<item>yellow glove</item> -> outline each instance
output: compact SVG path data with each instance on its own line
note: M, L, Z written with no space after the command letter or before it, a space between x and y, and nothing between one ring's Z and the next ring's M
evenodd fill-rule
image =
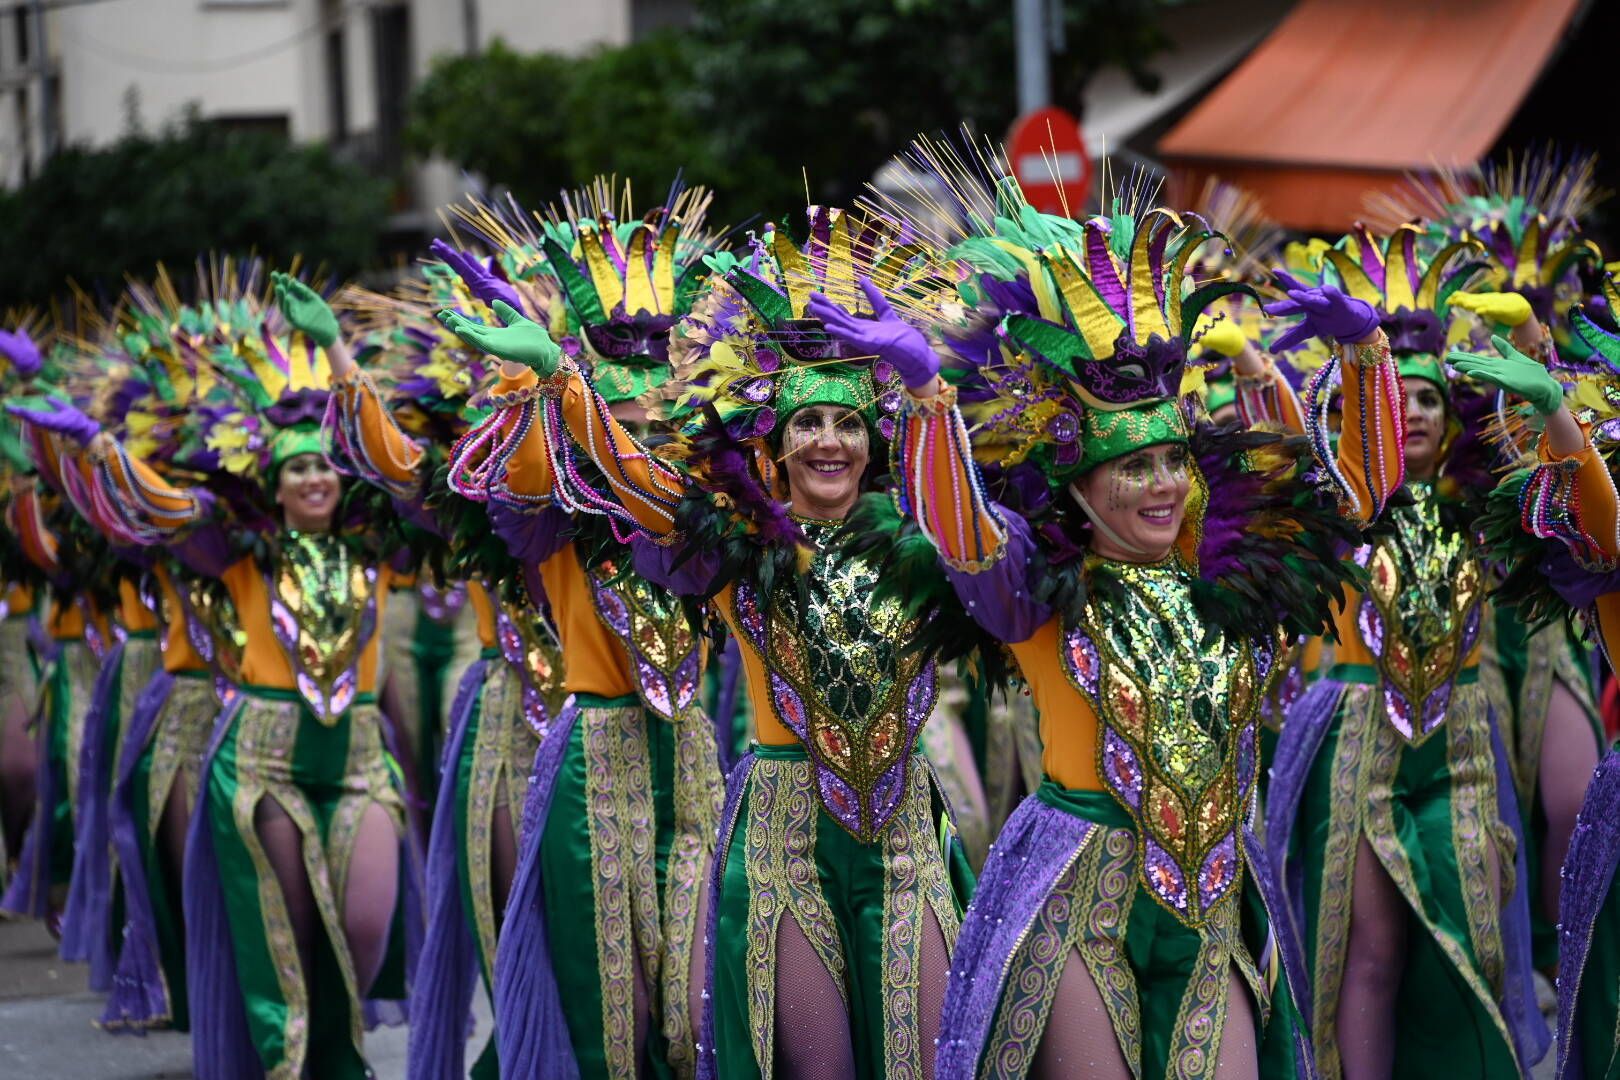
M1233 358L1241 353L1248 341L1242 330L1228 318L1214 323L1199 339L1200 344L1228 358Z
M1450 306L1470 311L1493 324L1514 327L1520 326L1530 318L1532 313L1529 302L1520 294L1512 292L1491 293L1457 293L1450 298Z

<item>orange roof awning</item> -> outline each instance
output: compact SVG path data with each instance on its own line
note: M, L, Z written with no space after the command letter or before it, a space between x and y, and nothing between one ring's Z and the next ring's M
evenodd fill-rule
M1296 229L1344 230L1359 216L1369 191L1395 187L1405 171L1475 163L1490 151L1561 40L1581 0L1302 0L1291 14L1224 80L1158 142L1158 153L1192 180L1212 172L1255 191L1275 220Z

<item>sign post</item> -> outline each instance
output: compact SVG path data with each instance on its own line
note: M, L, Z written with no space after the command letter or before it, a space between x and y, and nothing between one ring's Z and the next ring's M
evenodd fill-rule
M1007 153L1013 172L1030 204L1041 212L1079 217L1084 211L1089 200L1093 167L1078 122L1072 114L1054 105L1023 114L1014 124L1007 143Z

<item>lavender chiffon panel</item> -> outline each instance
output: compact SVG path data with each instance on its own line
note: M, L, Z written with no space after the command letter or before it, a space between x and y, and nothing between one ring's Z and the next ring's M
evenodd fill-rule
M109 784L106 740L111 708L116 706L126 645L120 641L104 656L85 717L79 761L69 765L78 769L78 797L75 812L74 860L68 896L62 919L59 954L67 962L90 963L89 988L98 992L110 989L116 964L111 923L112 897L112 865L108 816Z
M465 1051L470 1010L478 973L475 945L463 905L457 851L461 839L456 828L456 770L490 662L480 658L469 665L458 686L450 714L450 730L444 753L442 774L430 831L426 878L428 915L427 933L409 1004L413 1021L409 1031L407 1075L410 1080L434 1080L465 1075Z
M742 680L743 666L740 644L734 636L728 636L719 658L720 670L720 684L714 712L710 719L713 726L719 764L722 773L728 773L735 763L733 759L735 735L732 725Z
M717 935L721 884L725 873L730 838L734 833L743 795L756 758L751 752L743 755L728 774L725 799L720 820L720 832L708 882L709 900L704 936L706 964L699 1037L696 1048L698 1080L716 1080L718 1073L715 1042L714 995L716 963L716 950L711 946Z
M109 818L112 841L119 864L125 895L125 922L118 962L110 996L99 1023L115 1033L144 1034L144 1029L173 1017L161 967L160 946L140 838L147 824L135 818L133 799L136 772L175 682L173 675L159 668L136 700L126 731Z
M1296 1076L1303 1080L1312 1080L1319 1075L1315 1063L1314 1048L1309 1037L1312 1023L1303 1003L1310 980L1301 928L1295 924L1287 899L1278 882L1275 870L1253 829L1244 826L1243 840L1250 876L1268 916L1270 937L1269 946L1277 951L1282 974L1301 1020L1294 1033L1294 1049L1297 1063ZM1260 961L1264 967L1265 958L1261 956Z
M1620 863L1620 751L1608 751L1591 777L1564 865L1559 914L1558 1016L1557 1020L1558 1078L1583 1075L1582 1063L1587 1049L1580 1044L1575 1027L1575 1017L1591 935L1612 889L1617 867ZM1612 1051L1612 1047L1592 1048L1605 1060Z
M36 745L37 752L34 813L24 836L17 869L0 900L0 913L16 917L45 919L50 912L52 830L56 803L61 796L56 779L56 771L51 767L49 747L51 737L49 713L42 696L39 706Z
M679 596L709 597L725 583L719 581L723 559L718 551L687 546L664 546L638 533L631 541L635 571L649 581Z
M198 806L189 823L183 875L183 896L188 991L191 1009L193 1069L198 1080L263 1080L263 1067L249 1033L244 1002L238 977L219 870L210 827L206 794L216 755L246 698L239 697L219 714L202 771Z
M1027 521L1017 513L997 507L1006 525L1007 535L1002 556L983 570L972 573L945 567L946 574L961 601L975 620L986 632L1007 644L1029 640L1052 616L1052 608L1036 601L1030 593L1035 545Z
M524 512L499 503L490 503L487 508L492 530L506 545L510 554L522 564L537 564L544 562L559 551L568 543L567 536L571 522L569 516L557 507L549 506L536 512Z
M1053 891L1074 854L1099 826L1029 796L1020 803L998 836L978 882L974 900L965 915L952 958L941 1021L935 1075L938 1080L974 1080L1003 992L1005 974L1017 945Z
M1324 678L1310 686L1289 709L1282 728L1265 793L1266 831L1266 853L1273 873L1279 878L1286 912L1297 932L1307 924L1303 904L1303 865L1297 860L1291 862L1286 858L1310 771L1334 718L1347 684ZM1307 996L1295 999L1301 1013L1307 1020L1313 1015L1308 984L1300 989Z
M498 1055L503 1075L548 1080L579 1080L579 1068L571 1045L550 956L541 879L541 840L572 731L578 720L578 708L570 700L551 727L536 757L523 819L523 847L510 892L497 943L494 1006Z
M1489 718L1497 795L1497 810L1500 820L1508 826L1515 838L1515 888L1502 906L1499 919L1504 955L1504 984L1502 1007L1522 1069L1527 1072L1547 1054L1551 1044L1551 1033L1537 1005L1533 977L1534 973L1526 844L1513 776L1495 711L1491 708Z

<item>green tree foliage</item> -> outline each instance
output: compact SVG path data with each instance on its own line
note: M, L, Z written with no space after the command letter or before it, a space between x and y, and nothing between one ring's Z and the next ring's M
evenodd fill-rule
M755 212L771 218L796 217L807 193L813 201L848 204L878 167L917 133L951 133L964 123L997 139L1005 133L1015 110L1012 5L1006 0L697 0L691 28L576 57L521 55L498 43L481 56L441 58L413 97L410 139L416 150L442 154L536 206L604 171L632 179L640 204L655 200L676 171L717 189L716 217L734 223ZM1148 64L1165 47L1157 13L1183 0L1069 0L1064 6L1064 42L1052 62L1055 100L1076 110L1086 81L1104 64L1122 64L1144 88L1156 81Z
M39 176L14 192L0 192L0 302L42 302L60 291L69 278L95 293L116 294L127 274L150 276L157 262L186 267L201 253L258 253L283 266L299 254L307 264L323 264L340 274L363 268L373 259L387 210L387 184L342 161L322 145L294 145L272 133L224 130L193 115L154 135L134 130L106 149L68 148L50 160Z

